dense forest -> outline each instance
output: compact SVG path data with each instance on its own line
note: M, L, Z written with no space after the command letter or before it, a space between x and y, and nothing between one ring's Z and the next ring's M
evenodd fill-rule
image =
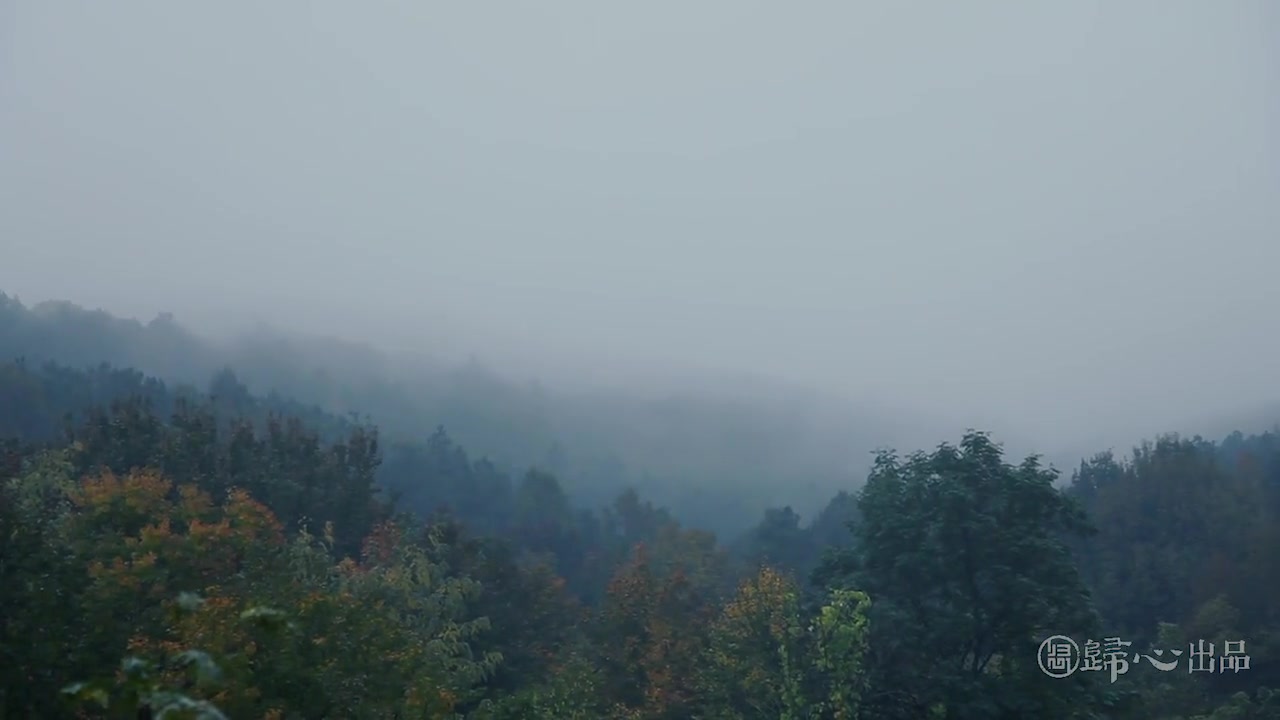
M741 533L690 520L743 510L726 483L707 484L697 511L659 502L626 473L585 493L564 483L565 453L592 454L591 447L558 449L534 416L506 413L508 437L529 431L528 446L501 459L474 452L441 419L424 423L420 404L395 417L396 387L379 384L377 367L326 394L300 390L278 358L277 378L245 382L241 363L263 376L266 360L212 353L169 318L145 326L71 308L35 312L5 298L0 308L0 711L3 718L474 718L478 719L983 718L1280 718L1280 620L1275 599L1280 583L1280 434L1234 434L1219 441L1162 434L1123 457L1104 452L1077 465L1066 484L1036 457L1012 457L987 433L958 429L950 443L878 453L867 477L849 477L808 523L785 503L765 510ZM1050 678L1043 642L1057 634L1077 641L1074 673ZM702 452L752 454L711 427L692 437L722 439ZM795 458L800 479L830 465ZM784 488L786 468L767 467Z
M0 346L35 363L50 361L78 368L103 363L138 370L171 383L206 389L211 376L230 366L240 382L256 395L278 394L346 417L354 413L377 424L386 442L415 441L440 424L460 444L513 475L534 464L556 474L569 492L589 506L606 504L627 487L643 488L646 496L669 507L678 518L726 535L738 535L771 506L790 505L807 516L818 512L835 492L847 486L852 468L862 473L875 447L928 444L954 429L940 424L919 429L923 422L879 408L833 402L812 392L774 383L707 377L672 379L650 392L635 389L550 387L534 381L522 382L477 360L453 365L432 357L406 357L347 342L303 336L263 326L225 337L196 336L165 313L145 323L56 301L27 307L0 292Z

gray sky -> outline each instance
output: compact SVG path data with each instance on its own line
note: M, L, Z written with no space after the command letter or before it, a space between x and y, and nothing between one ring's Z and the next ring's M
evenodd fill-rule
M852 3L566 1L487 3L371 2L63 2L0 0L0 288L31 302L57 297L147 319L163 309L202 326L252 313L293 327L462 356L471 351L538 373L625 374L646 368L752 371L954 417L958 422L1072 442L1115 433L1151 434L1190 419L1279 400L1280 136L1280 3L1258 0Z

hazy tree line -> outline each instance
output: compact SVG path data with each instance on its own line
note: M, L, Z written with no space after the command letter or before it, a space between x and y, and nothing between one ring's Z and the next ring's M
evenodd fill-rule
M982 432L922 453L879 455L866 482L838 494L807 524L788 506L767 511L750 531L721 540L628 488L602 504L569 494L549 466L515 472L469 453L442 428L388 441L369 422L284 396L252 394L232 370L213 368L202 385L165 382L138 371L100 363L76 367L35 360L41 347L15 323L1 326L0 417L0 711L5 718L138 717L168 709L172 717L353 718L1280 718L1280 660L1276 656L1280 438L1271 433L1212 441L1165 436L1136 449L1129 460L1103 454L1080 465L1065 491L1035 458L1011 459ZM1246 641L1251 666L1243 672L1188 673L1188 653L1171 673L1137 662L1113 683L1105 671L1050 678L1036 665L1039 642L1053 635L1130 641L1132 653L1205 642ZM50 332L39 343L71 343L74 339Z
M606 503L628 486L640 488L684 519L729 535L743 531L768 507L787 503L807 513L818 511L835 490L845 486L851 466L863 469L873 447L890 442L897 433L881 432L890 423L884 412L821 405L822 397L760 386L679 389L652 394L544 388L534 381L516 382L475 361L454 366L427 357L407 359L342 341L301 337L262 327L217 341L194 335L166 314L144 323L62 302L45 302L30 308L0 292L0 349L38 364L47 360L78 368L104 363L205 390L212 375L231 366L240 382L259 395L275 393L346 417L351 412L377 423L387 441L414 440L442 424L459 443L512 474L534 465L555 473L572 494L590 506Z

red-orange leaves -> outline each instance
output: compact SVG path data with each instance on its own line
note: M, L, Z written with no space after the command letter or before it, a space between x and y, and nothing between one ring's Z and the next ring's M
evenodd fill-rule
M607 677L614 697L630 707L643 707L649 717L681 716L694 696L694 678L705 641L708 605L695 589L682 569L676 568L665 577L655 575L644 546L637 546L631 561L621 567L610 582L601 617L601 632L611 639L604 653Z
M368 537L364 540L361 553L364 565L369 566L378 566L388 564L394 556L396 548L402 541L402 531L393 521L386 521L375 526Z

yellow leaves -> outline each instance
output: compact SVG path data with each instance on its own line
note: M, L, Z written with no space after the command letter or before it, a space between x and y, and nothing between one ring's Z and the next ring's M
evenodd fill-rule
M232 660L234 701L243 705L253 694L246 672L258 650L239 617L264 577L270 577L277 557L270 549L282 541L281 526L269 510L242 491L232 491L223 503L215 503L208 494L190 485L176 487L157 473L140 471L120 476L109 473L87 479L69 493L72 504L66 527L93 581L84 602L104 618L101 642L124 643L127 639L130 651L142 657L167 658L194 647ZM194 608L168 600L191 591L200 591L205 599ZM166 681L182 682L184 670L176 667L165 673Z
M154 470L139 470L131 473L120 479L108 470L96 478L87 478L70 494L74 506L91 513L103 512L115 506L143 515L155 513L167 504L167 498L173 485Z
M224 516L236 530L238 534L256 542L265 542L275 546L283 543L283 534L281 524L267 507L254 499L245 491L237 488L230 491L223 510Z
M213 506L210 496L206 493L193 485L184 485L179 488L179 506L184 516L189 517L199 517L205 515L211 511Z
M786 632L788 623L795 611L798 595L794 584L789 578L768 567L763 567L757 575L742 582L736 596L727 604L722 613L721 626L758 626L767 627L773 637L780 637Z
M235 535L228 519L224 517L215 522L207 523L194 518L188 526L183 542L186 547L185 554L192 558L192 567L203 568L205 576L216 577L223 573L232 571L238 561L252 545L251 539L240 538Z
M269 510L241 490L232 490L222 506L215 506L207 493L187 484L174 489L172 483L153 471L135 471L121 478L109 472L87 480L71 495L78 517L72 521L82 537L89 557L97 556L90 568L92 576L126 587L137 587L144 581L155 583L152 591L168 596L235 572L245 560L282 541L281 526Z
M135 544L139 544L152 547L165 541L173 535L171 523L169 518L165 517L158 524L148 525L142 528ZM128 540L135 540L132 537Z
M736 594L724 607L711 629L712 651L705 656L709 662L707 683L722 690L732 687L746 713L749 709L751 716L777 715L780 708L803 705L799 697L797 658L804 655L797 588L791 579L766 566L741 583Z

